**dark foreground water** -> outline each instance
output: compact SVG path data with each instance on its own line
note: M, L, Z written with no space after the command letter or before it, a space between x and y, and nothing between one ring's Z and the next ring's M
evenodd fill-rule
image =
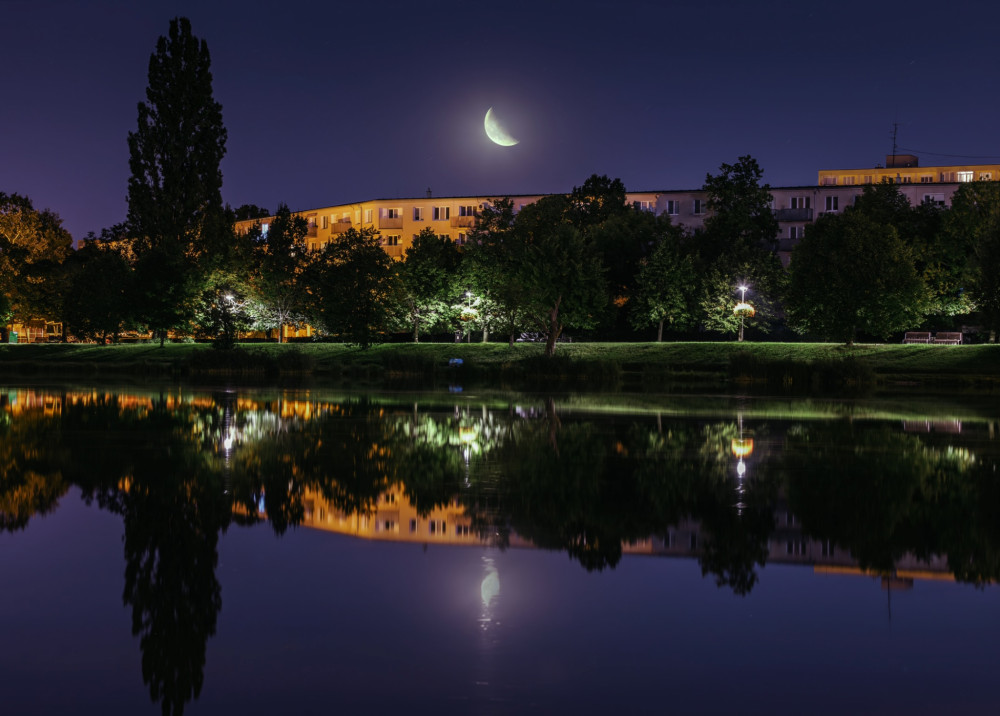
M997 410L969 405L787 401L741 398L556 398L207 391L3 388L0 396L0 714L285 713L754 713L881 714L997 713L997 645L1000 640L1000 440Z

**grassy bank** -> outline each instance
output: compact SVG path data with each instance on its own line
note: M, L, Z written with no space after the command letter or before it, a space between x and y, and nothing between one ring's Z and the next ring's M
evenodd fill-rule
M996 388L1000 385L1000 345L973 345L957 346L865 344L851 348L832 344L778 343L570 343L558 345L556 359L545 359L542 344L416 344L385 344L366 351L339 344L247 344L232 352L216 351L205 345L191 344L101 346L73 344L0 345L0 376L58 375L91 376L133 375L186 378L237 377L267 381L287 376L328 378L377 383L407 378L476 381L527 386L555 382L592 387L659 387L677 384L759 384L796 389L836 389L847 386L904 384Z

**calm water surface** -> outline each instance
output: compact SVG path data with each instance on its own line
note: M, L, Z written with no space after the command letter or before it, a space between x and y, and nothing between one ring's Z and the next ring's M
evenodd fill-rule
M1000 412L988 406L890 401L858 403L723 397L565 397L351 394L329 392L57 389L0 387L0 699L3 714L460 713L996 713L996 647L1000 633L996 581L1000 575Z

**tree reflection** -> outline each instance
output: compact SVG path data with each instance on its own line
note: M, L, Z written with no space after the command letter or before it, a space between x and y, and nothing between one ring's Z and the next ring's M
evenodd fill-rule
M900 560L909 553L923 560L945 554L956 579L982 584L1000 578L1000 489L996 483L997 457L989 455L974 456L963 448L935 447L919 436L900 433L887 426L861 428L849 422L802 427L789 433L783 465L786 474L790 504L803 523L803 532L817 539L828 540L849 551L863 569L892 574Z
M13 531L24 529L33 515L45 515L55 508L59 499L68 489L60 468L60 436L56 425L39 410L13 421L6 413L0 413L0 530Z
M63 422L72 465L96 465L97 472L83 471L76 477L85 488L85 499L96 499L101 506L122 515L124 528L125 583L122 600L132 608L132 632L140 638L143 678L154 701L160 702L164 714L182 714L185 704L199 695L202 685L207 639L214 634L221 605L221 588L215 576L219 532L229 524L230 510L214 455L205 451L193 426L196 422L191 411L168 407L160 400L149 408L121 408L113 398L90 406L67 406Z

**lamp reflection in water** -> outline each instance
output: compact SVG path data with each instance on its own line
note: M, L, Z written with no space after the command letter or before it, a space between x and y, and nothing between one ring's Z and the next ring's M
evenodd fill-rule
M744 438L743 433L743 429L742 414L738 414L739 438L731 440L731 453L739 459L736 467L737 479L737 500L736 506L738 514L742 514L743 510L746 506L743 500L745 492L745 479L747 467L743 457L749 456L753 452L754 444L752 438Z

